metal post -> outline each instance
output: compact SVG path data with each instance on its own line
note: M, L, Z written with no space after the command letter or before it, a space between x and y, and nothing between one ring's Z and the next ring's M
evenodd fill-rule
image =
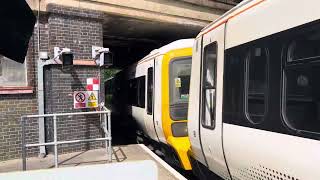
M25 124L24 119L25 118L21 117L22 133L22 166L23 164L22 170L25 171L26 171L26 150L25 143L26 145L25 140Z
M112 113L108 112L108 127L107 125L108 129L108 136L109 138L108 142L109 154L109 162L112 162L112 149L111 145L112 147L111 140L111 114Z
M54 127L54 154L55 168L58 168L58 156L57 141L57 120L56 116L53 117Z
M40 34L40 22L39 24L40 18L40 1L42 0L39 0L38 3L38 15L37 19L38 37L37 51L38 55L38 74L37 72L38 78L38 113L40 114L44 114L44 85L43 81L44 79L43 70L44 64L42 60L40 58ZM39 118L38 124L39 128L39 142L41 143L45 143L45 127L44 118ZM40 146L39 149L39 157L45 157L46 155L45 146Z
M38 68L37 72L38 82L38 111L39 115L45 114L44 113L44 78L43 71L45 63L41 60L38 60L38 65L37 63ZM39 127L39 142L41 143L45 143L45 121L44 117L39 117L38 125ZM39 149L39 157L45 157L46 155L46 151L45 146L40 146Z
M107 118L106 114L103 114L104 122L103 121L104 125L104 128L103 126L105 137L108 137L107 122ZM108 141L108 140L106 140L105 144L107 152L109 155L109 151L108 144L109 146Z

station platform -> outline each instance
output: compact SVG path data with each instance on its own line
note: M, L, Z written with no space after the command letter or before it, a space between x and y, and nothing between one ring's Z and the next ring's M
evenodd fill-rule
M140 144L135 144L131 145L115 146L113 148L112 163L107 162L106 149L98 149L81 152L72 153L59 155L59 169L66 167L86 166L88 167L99 164L106 164L111 165L115 163L121 164L139 162L147 160L152 161L156 164L157 168L157 175L159 180L183 180L187 179L170 166L150 150L144 145ZM28 170L49 169L54 169L54 156L50 154L44 158L32 157L27 159L27 172L33 172ZM0 177L5 173L17 171L22 171L22 159L16 159L12 160L0 162ZM127 171L124 168L123 172Z

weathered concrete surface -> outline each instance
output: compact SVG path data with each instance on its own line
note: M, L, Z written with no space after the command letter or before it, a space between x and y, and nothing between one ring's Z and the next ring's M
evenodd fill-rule
M157 166L155 162L150 160L142 160L144 161L126 162L122 163L106 164L100 164L81 166L50 169L34 170L30 171L26 171L6 173L0 173L0 179L9 180L15 180L19 179L28 180L59 180L82 179L87 179L102 180L107 178L109 180L130 179L149 180L158 180L158 170Z
M215 19L226 11L232 8L234 6L226 4L217 2L211 2L205 3L196 1L192 3L187 2L183 1L169 0L159 0L155 1L145 0L127 0L123 1L115 0L63 0L65 1L57 0L42 0L40 6L41 11L47 11L47 4L54 4L71 7L78 8L82 8L90 10L95 10L103 12L110 15L116 15L147 20L155 20L161 22L184 24L197 25L204 26ZM27 1L33 10L38 10L38 0L27 0Z
M225 10L229 10L231 6L232 7L238 3L242 1L243 0L178 0L181 1L187 2L189 3L198 5L203 6L219 9Z
M113 147L114 153L112 157L112 163L121 162L129 162L143 160L152 160L156 162L158 169L158 176L159 180L173 180L178 178L165 167L156 160L142 148L138 145L126 145L122 146ZM106 149L97 149L88 151L65 154L59 156L59 167L67 167L87 165L94 164L100 164L107 163ZM27 159L27 170L45 169L50 168L54 168L54 162L53 155L49 155L45 158L39 158L33 157ZM20 159L13 160L0 162L0 173L16 171L21 171L22 167L22 160Z

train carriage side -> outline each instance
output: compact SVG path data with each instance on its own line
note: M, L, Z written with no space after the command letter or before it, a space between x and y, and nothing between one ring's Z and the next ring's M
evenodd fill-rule
M127 105L128 112L137 123L141 131L146 135L154 141L159 141L154 127L152 109L150 109L150 101L152 104L153 98L153 93L150 94L150 83L153 82L153 78L154 58L149 56L144 63L139 62L133 65L128 68L127 73L128 94L128 101Z
M179 40L153 51L147 56L137 63L131 66L127 69L128 91L129 95L128 108L129 113L137 123L142 131L143 135L152 140L151 143L155 142L161 145L165 151L166 155L176 164L187 170L192 169L187 156L187 152L190 146L189 140L187 136L187 114L190 76L191 70L191 62L193 39Z
M317 0L302 2L286 0L254 0L245 1L218 21L206 28L199 34L194 47L190 95L188 131L190 139L192 152L190 155L203 167L225 179L258 179L307 180L320 179L320 172L317 165L320 160L320 81L318 77L320 73L320 13L317 9L320 4ZM201 51L195 51L196 45ZM196 79L200 79L199 84Z

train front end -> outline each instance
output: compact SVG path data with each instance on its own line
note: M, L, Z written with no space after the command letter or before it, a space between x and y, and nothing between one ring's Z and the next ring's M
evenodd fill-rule
M192 47L172 50L163 55L162 72L162 94L163 92L162 101L162 123L164 134L168 144L176 157L180 163L181 167L186 170L191 170L191 166L187 154L187 152L190 147L190 142L188 137L187 124L188 101L189 97L189 90L191 70L192 54Z

